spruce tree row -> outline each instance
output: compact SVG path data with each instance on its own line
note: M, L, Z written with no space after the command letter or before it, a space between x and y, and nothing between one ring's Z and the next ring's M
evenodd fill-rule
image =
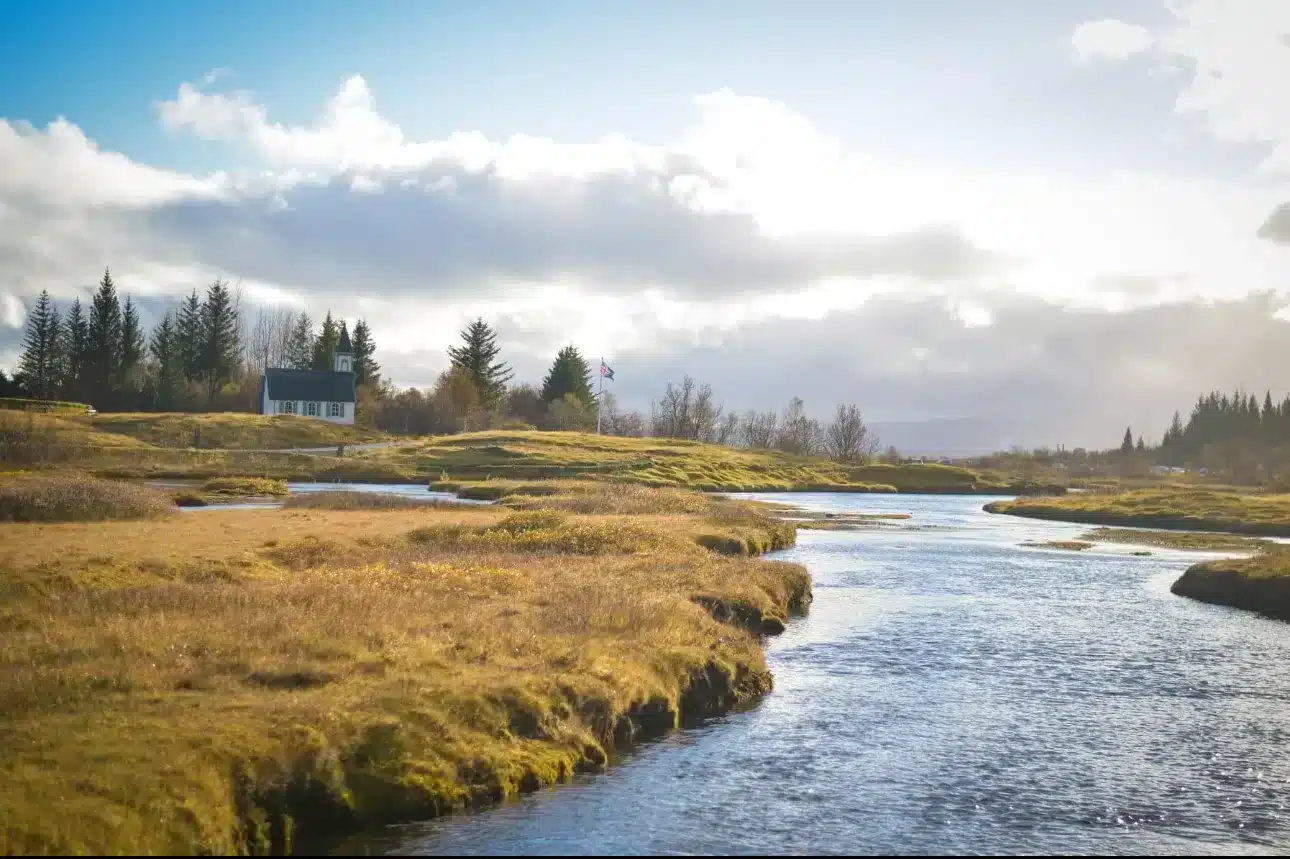
M317 333L306 313L283 319L280 332L262 331L263 339L285 343L274 355L263 354L253 363L239 300L226 283L217 279L202 296L195 289L145 336L136 305L128 295L121 301L109 270L105 272L86 310L78 297L63 316L46 291L39 296L29 315L19 366L12 380L0 379L1 395L88 403L100 410L204 410L233 407L254 410L259 373L266 366L283 366L301 369L331 369L331 354L347 329L344 320L338 325L329 313ZM375 360L375 343L366 321L358 320L352 335L357 383L375 389L381 370Z
M1175 414L1161 441L1159 457L1163 464L1179 466L1199 462L1207 448L1237 446L1253 451L1290 447L1290 394L1279 403L1273 401L1270 392L1266 392L1261 404L1255 395L1237 391L1229 395L1213 392L1199 397L1184 425L1180 413Z

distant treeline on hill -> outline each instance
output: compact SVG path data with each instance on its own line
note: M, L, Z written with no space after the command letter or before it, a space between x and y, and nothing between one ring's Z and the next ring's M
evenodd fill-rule
M1270 392L1265 392L1261 402L1257 396L1238 391L1229 395L1212 392L1198 398L1185 424L1179 413L1175 414L1155 453L1159 462L1164 465L1216 469L1233 469L1244 472L1259 470L1278 474L1290 470L1290 395L1275 403Z
M133 298L120 299L110 273L106 271L86 310L78 297L64 314L44 291L29 314L19 366L11 381L0 374L0 396L23 396L41 400L67 400L89 404L101 411L256 411L260 373L267 367L331 368L331 354L346 327L344 320L337 324L329 313L317 331L307 314L263 308L253 316L244 307L239 291L218 280L209 286L203 298L195 289L173 312L169 312L148 332L144 331ZM379 384L379 368L374 359L375 345L365 320L357 321L352 336L358 382L369 385Z
M12 381L0 374L0 396L85 402L102 411L258 411L258 380L267 367L330 368L332 351L347 328L328 314L317 330L307 314L273 309L247 313L238 292L219 280L209 286L204 299L195 291L145 337L133 299L120 300L110 274L106 271L86 313L77 299L64 316L46 292L42 293L29 315L20 368ZM399 388L381 377L372 334L364 319L353 327L359 424L399 434L442 434L507 426L557 430L600 430L613 435L667 437L812 455L824 454L845 462L871 460L879 445L855 404L839 404L827 424L809 416L801 399L794 397L783 411L726 412L710 387L687 376L665 388L646 413L620 410L611 392L593 392L591 367L573 345L560 349L540 385L512 382L513 372L501 358L495 330L480 318L461 331L461 343L447 349L450 365L429 389Z

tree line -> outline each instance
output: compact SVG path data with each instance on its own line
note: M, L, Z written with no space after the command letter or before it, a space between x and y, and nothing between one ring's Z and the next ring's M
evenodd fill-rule
M1290 470L1290 394L1277 403L1267 390L1261 401L1256 395L1238 390L1229 394L1213 392L1199 396L1185 422L1179 412L1175 413L1159 444L1151 450L1156 460L1163 465L1232 472L1235 477L1254 477L1259 472L1280 474Z
M393 433L426 434L449 433L498 427L594 431L597 421L597 401L602 433L621 436L655 436L750 448L771 449L802 455L826 455L844 462L868 462L876 453L880 443L864 422L860 409L854 404L839 405L827 424L810 417L801 398L793 398L782 412L773 411L736 413L719 404L710 385L699 383L687 375L678 383L668 383L647 413L620 409L612 392L593 392L593 368L572 344L559 350L540 384L511 384L515 372L501 359L496 330L479 318L460 333L461 343L448 349L449 366L427 392L412 388L400 390L388 384L359 405L359 415L367 414L375 426Z
M306 313L261 308L252 318L236 289L217 279L202 296L195 290L145 335L132 297L121 300L107 270L86 312L78 298L64 315L44 291L30 312L19 370L11 382L0 377L0 394L88 403L103 411L258 410L259 376L266 368L331 369L334 349L349 332L345 320L337 322L329 312L318 327ZM371 330L360 318L350 337L354 351L359 423L397 434L441 434L501 427L588 431L596 428L598 403L601 430L610 435L663 437L808 455L827 455L843 462L868 461L879 447L856 405L839 405L828 424L810 417L801 398L793 398L783 411L726 411L710 387L686 375L677 383L669 382L647 412L620 409L612 392L594 392L592 367L574 345L559 349L541 383L514 383L514 372L502 358L496 330L479 318L460 331L460 342L447 349L449 365L429 389L401 388L382 378Z
M297 314L285 309L261 309L253 316L244 305L239 290L218 279L201 296L196 289L146 333L131 295L121 299L110 272L106 270L86 309L78 297L64 313L44 290L29 313L19 365L12 380L0 376L0 395L86 403L101 411L258 411L259 377L265 368L331 369L332 352L348 330L346 321L335 321L329 312L318 328L306 313ZM358 319L352 335L357 383L370 387L380 385L380 369L375 360L375 343L366 321Z

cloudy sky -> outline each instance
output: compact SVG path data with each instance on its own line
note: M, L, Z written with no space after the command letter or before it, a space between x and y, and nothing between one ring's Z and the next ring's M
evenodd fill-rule
M1283 0L1116 0L1051 3L992 0L605 3L577 0L518 2L86 3L0 3L0 367L13 364L27 307L43 288L62 301L89 292L105 265L150 314L216 276L240 282L252 301L370 320L387 376L406 386L431 383L459 326L478 314L495 323L518 375L536 381L558 347L569 342L615 366L620 401L644 407L668 379L689 371L734 408L778 406L797 393L819 414L854 401L877 423L968 417L992 429L991 443L1114 445L1128 422L1155 436L1205 388L1290 390L1290 98L1290 3Z

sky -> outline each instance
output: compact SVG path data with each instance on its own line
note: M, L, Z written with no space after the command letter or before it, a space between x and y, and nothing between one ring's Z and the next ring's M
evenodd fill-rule
M450 2L0 2L0 368L15 364L27 310L43 288L62 304L90 292L105 266L154 321L182 295L219 277L241 284L248 302L369 320L386 376L401 385L431 385L462 325L479 315L494 325L518 378L537 382L556 351L568 342L614 366L618 401L640 409L685 372L711 385L728 409L777 408L797 394L818 417L854 402L898 444L908 423L946 419L944 449L970 424L978 445L1114 446L1128 423L1151 438L1209 388L1290 391L1290 99L1290 4L1279 0L1132 0L1048 3L990 0L603 3L572 0Z

